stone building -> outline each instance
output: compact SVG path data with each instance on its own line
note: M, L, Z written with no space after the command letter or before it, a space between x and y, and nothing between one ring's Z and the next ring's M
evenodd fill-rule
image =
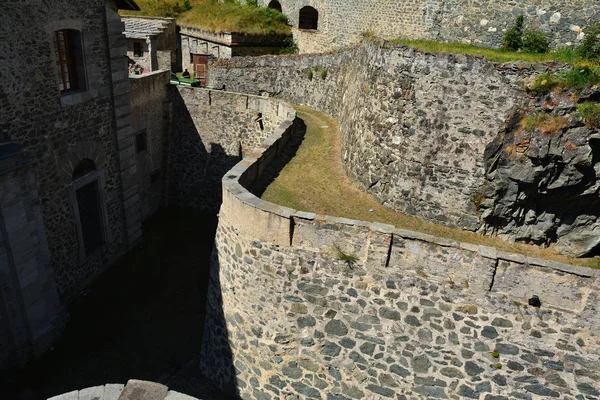
M159 70L177 70L177 36L175 18L169 18L150 17L132 16L123 16L122 19L125 25L125 31L124 33L127 38L127 55L132 61L143 69L143 73Z
M141 218L151 213L155 206L140 204L140 184L150 179L148 171L160 170L162 160L140 163L138 135L144 126L131 127L132 114L136 113L131 104L123 23L117 13L118 9L135 10L139 7L131 0L28 0L4 4L0 21L0 131L0 368L23 364L47 349L63 327L65 319L64 306L120 256L141 241ZM163 106L163 99L150 96L139 104L155 112ZM160 77L135 84L140 93L146 93ZM163 112L158 112L159 120L147 118L145 123L157 125L156 130L162 133ZM147 103L154 97L158 106L153 108ZM163 88L168 81L168 74L163 73ZM23 55L35 53L35 59ZM157 83L156 91L165 90Z
M404 38L420 38L478 44L494 47L500 46L504 31L515 22L516 16L522 14L526 17L527 25L540 28L548 35L552 46L575 45L581 41L583 28L599 18L600 6L596 0L582 0L562 1L550 0L509 2L498 0L475 2L468 0L326 0L259 0L259 5L279 9L289 18L295 39L302 53L328 51L357 43L365 36L375 35L385 39Z
M228 59L239 56L258 56L270 54L278 54L285 36L275 35L246 35L241 33L231 32L215 33L192 27L180 26L180 37L181 59L182 70L187 70L205 86L207 81L209 60L216 59Z

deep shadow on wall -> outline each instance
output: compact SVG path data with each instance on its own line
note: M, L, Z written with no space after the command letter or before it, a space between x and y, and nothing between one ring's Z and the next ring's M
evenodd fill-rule
M170 86L168 94L173 105L173 115L170 169L169 198L169 204L184 207L188 207L210 212L217 212L221 203L221 179L240 159L239 154L234 155L228 154L222 145L218 143L210 142L208 150L190 113L190 106L187 105L180 92L176 87ZM215 124L215 131L219 132L218 121L204 120L204 124ZM200 110L191 110L192 113Z

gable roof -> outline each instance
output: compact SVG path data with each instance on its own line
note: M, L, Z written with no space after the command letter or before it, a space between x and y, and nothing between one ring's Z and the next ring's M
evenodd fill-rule
M129 16L121 16L125 29L124 35L130 39L143 39L160 34L172 23L174 23L174 19L170 18L157 18Z

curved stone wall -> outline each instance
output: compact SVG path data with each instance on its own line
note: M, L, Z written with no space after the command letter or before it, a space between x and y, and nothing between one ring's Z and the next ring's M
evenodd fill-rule
M204 374L224 389L237 390L242 397L251 399L300 398L339 399L383 398L413 399L462 397L491 400L523 398L591 399L599 396L600 322L597 306L600 295L599 272L501 252L496 249L455 242L378 224L301 212L262 201L247 190L282 150L294 130L294 111L280 102L288 116L274 137L270 137L256 153L240 162L223 177L223 200L213 255L201 365ZM535 307L534 295L539 296L541 307Z
M593 97L590 93L568 92L538 96L524 89L526 83L543 71L559 71L570 67L562 64L492 63L480 57L450 54L435 54L383 42L366 44L336 53L317 55L249 58L218 62L211 69L212 86L248 93L267 92L300 104L306 104L334 116L340 123L345 171L356 185L390 208L434 222L493 235L501 235L504 239L547 245L555 244L566 254L577 256L594 253L597 219L594 191L597 187L595 129L587 129L576 111L576 103ZM543 147L554 148L559 156L528 153L520 158L510 155L513 144L524 138L510 133L527 111L532 115L561 116L571 121L547 146L549 136L540 131L528 133L528 140ZM575 188L571 170L590 178ZM539 171L538 164L543 164L548 172ZM500 161L498 152L508 154ZM574 151L582 157L570 156ZM548 184L554 192L545 189Z
M221 201L221 179L225 173L237 163L243 155L257 146L266 138L273 134L283 118L276 104L263 97L199 88L190 88L178 86L169 88L169 96L172 103L172 124L169 185L171 202L181 206L187 206L210 211L217 211Z
M120 384L109 384L82 389L55 396L47 400L144 400L199 400L195 398L169 389L168 387L161 384L147 381L135 380L129 380L126 385Z

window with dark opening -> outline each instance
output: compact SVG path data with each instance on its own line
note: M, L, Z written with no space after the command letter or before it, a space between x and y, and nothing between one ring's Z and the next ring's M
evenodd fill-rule
M146 132L145 130L135 135L137 136L136 137L136 152L139 153L143 151L147 150L147 137Z
M160 170L156 170L158 171L154 171L150 176L150 183L153 184L157 183L159 181L160 177Z
M274 9L280 12L282 12L282 7L279 1L275 0L273 0L268 4L268 8Z
M142 57L143 55L143 50L142 43L140 42L134 42L133 44L134 48L133 53L134 53L134 57Z
M84 250L86 255L91 253L105 243L105 238L102 220L102 206L100 202L100 191L98 179L94 179L82 185L75 191ZM73 181L82 178L96 170L95 165L90 159L83 159L75 168L73 174Z
M299 15L299 29L316 30L318 29L318 12L315 8L308 6L301 8Z
M56 50L59 79L59 88L62 93L78 90L86 90L83 49L80 31L66 29L55 31Z

